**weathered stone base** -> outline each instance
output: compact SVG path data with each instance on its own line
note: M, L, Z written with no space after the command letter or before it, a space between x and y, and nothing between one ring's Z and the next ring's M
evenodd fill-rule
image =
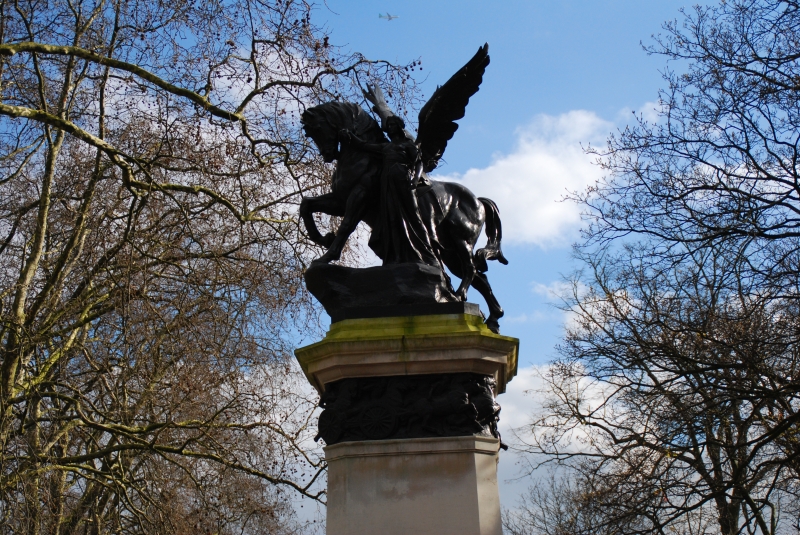
M462 437L343 442L325 448L328 472L327 535L357 535L368 534L401 535L502 535L497 479L498 439L485 437Z

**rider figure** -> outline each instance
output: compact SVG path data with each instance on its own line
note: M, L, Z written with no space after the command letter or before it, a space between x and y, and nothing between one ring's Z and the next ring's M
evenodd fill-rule
M391 116L385 120L383 128L390 138L390 143L367 143L347 130L342 130L339 135L341 143L349 143L357 149L382 155L382 167L380 185L380 207L378 221L372 231L370 246L382 259L386 264L411 262L427 264L441 268L441 263L431 243L430 236L421 218L416 196L414 191L421 175L422 167L417 146L404 129L405 125L401 117Z

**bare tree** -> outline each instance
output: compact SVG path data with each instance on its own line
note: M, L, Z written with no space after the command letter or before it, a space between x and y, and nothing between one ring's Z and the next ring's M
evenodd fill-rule
M614 509L608 506L619 500L615 495L617 478L606 478L607 471L598 471L584 464L578 470L565 466L551 472L547 478L539 478L519 500L515 508L503 510L503 527L511 535L577 535L629 533L639 531L648 532L650 524L644 515L614 516ZM703 535L719 533L713 507L701 507L684 514L669 525L668 532L689 535Z
M301 196L325 185L329 171L304 139L297 119L305 107L332 98L360 98L359 83L379 75L402 110L415 96L408 72L415 66L398 67L337 49L311 21L312 5L299 1L24 0L0 3L0 533L274 533L295 530L287 492L325 500L317 482L325 463L308 452L308 421L315 400L303 397L291 356L291 343L314 322L315 312L302 289L300 275L310 251L294 213Z
M511 535L574 535L585 534L610 535L615 533L614 526L609 526L598 509L602 500L598 500L598 493L607 490L614 491L604 486L600 490L598 483L584 478L583 474L571 471L566 472L562 467L561 471L551 470L546 478L540 478L528 489L528 493L521 496L514 509L503 510L503 526L505 531Z
M781 445L781 440L796 443L800 401L798 337L800 333L796 300L766 295L742 276L741 258L722 250L687 256L680 264L653 265L648 249L629 246L623 253L586 256L589 275L576 281L567 307L574 315L561 350L563 357L551 365L547 377L551 394L540 418L533 423L527 450L569 467L583 483L577 498L590 493L595 524L583 533L606 528L616 533L777 533L789 526L797 526L798 518L786 508L797 502L796 451ZM710 515L717 524L706 532Z
M664 77L668 87L660 93L657 122L649 122L640 115L636 124L610 139L607 149L595 151L608 176L578 198L588 209L587 241L596 244L633 233L658 240L660 247L652 252L678 259L688 251L721 245L746 252L751 270L777 283L796 286L800 232L800 173L798 169L800 133L800 4L793 0L728 0L712 6L699 6L683 13L682 20L667 23L649 51L676 63L678 71L666 70Z
M587 272L576 277L565 307L573 314L559 358L549 369L550 402L532 428L528 449L563 465L577 485L567 493L576 511L591 495L593 528L621 533L776 533L797 530L800 385L800 312L798 305L800 264L798 144L800 140L800 5L792 0L730 0L684 12L682 20L668 23L650 51L677 63L679 72L667 70L654 123L638 116L636 123L610 139L606 150L593 150L607 176L575 199L583 205L588 226L576 252ZM539 514L553 525L570 527L556 516Z

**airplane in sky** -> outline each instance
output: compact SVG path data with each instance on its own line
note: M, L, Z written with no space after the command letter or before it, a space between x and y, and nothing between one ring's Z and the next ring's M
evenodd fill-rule
M390 21L396 18L400 18L398 17L400 16L392 15L387 12L386 15L380 14L379 12L379 18L385 19L388 21Z

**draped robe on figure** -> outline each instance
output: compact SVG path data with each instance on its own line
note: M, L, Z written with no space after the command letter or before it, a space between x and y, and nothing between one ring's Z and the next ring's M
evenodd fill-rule
M370 248L382 259L384 264L403 263L421 263L439 267L441 266L432 246L428 230L421 219L415 192L412 188L412 182L417 160L417 148L412 140L377 144L365 143L354 136L353 141L356 148L381 154L383 160L380 178L379 213L376 223L373 227L369 243Z

